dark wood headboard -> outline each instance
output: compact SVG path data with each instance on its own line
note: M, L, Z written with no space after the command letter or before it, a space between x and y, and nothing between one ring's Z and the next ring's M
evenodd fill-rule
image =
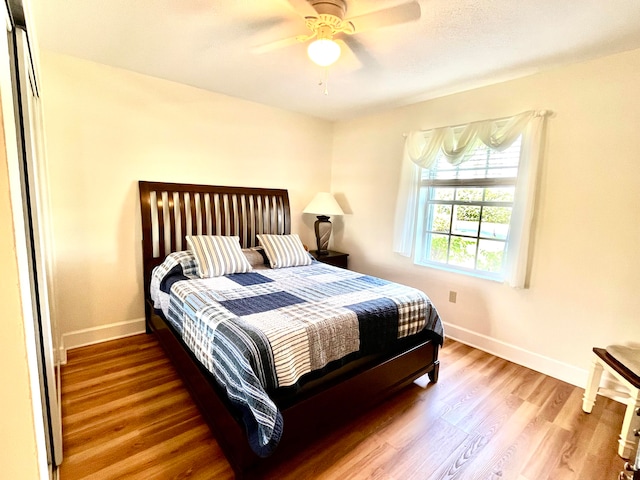
M241 245L245 248L256 246L256 234L264 233L279 234L289 234L291 229L289 200L287 190L169 183L139 181L142 231L143 266L145 301L149 299L149 285L151 272L154 267L160 264L169 253L187 249L185 238L188 235L233 235L239 237Z

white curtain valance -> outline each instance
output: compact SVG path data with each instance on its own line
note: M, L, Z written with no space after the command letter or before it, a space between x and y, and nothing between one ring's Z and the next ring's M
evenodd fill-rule
M473 122L466 125L444 127L423 131L412 131L407 136L405 145L407 154L412 162L422 168L429 169L435 161L440 151L443 153L449 163L456 165L462 162L466 154L474 150L480 141L490 148L499 151L507 149L526 129L531 119L537 116L545 116L547 111L528 111L511 117Z

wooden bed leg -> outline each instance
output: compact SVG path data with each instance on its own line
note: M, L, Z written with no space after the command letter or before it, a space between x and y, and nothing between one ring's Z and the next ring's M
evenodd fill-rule
M437 383L439 375L439 359L434 362L433 368L428 374L431 383Z
M145 301L145 333L148 334L152 334L153 330L151 324L151 307L148 301Z
M151 325L151 323L149 318L148 315L145 319L145 332L146 334L150 334L154 333L154 331Z

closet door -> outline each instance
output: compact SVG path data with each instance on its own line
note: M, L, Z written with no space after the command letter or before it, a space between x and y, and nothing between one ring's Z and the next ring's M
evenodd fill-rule
M34 71L27 32L18 26L13 32L14 54L14 98L19 155L21 163L20 168L25 231L29 253L29 266L36 346L38 354L38 365L47 450L48 463L53 466L59 465L62 460L62 446L61 417L59 403L59 377L56 372L50 302L51 259L48 190L48 183L44 158L43 137L41 110L37 81Z

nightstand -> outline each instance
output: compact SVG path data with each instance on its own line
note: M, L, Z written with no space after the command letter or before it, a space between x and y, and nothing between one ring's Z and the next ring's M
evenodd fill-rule
M331 265L338 267L348 269L348 254L340 252L329 250L327 254L323 255L318 255L316 250L310 250L309 253L319 262Z

